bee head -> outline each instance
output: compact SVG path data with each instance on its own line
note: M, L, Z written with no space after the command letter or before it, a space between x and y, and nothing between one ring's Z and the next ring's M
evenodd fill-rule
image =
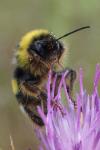
M63 45L58 41L50 34L44 35L46 34L41 34L40 36L35 39L34 38L30 45L28 49L28 50L31 55L34 55L35 54L39 56L41 60L47 62L52 63L57 62L60 58L64 50Z
M33 65L40 61L40 63L42 62L46 64L46 63L50 65L58 61L59 63L59 60L63 53L64 49L63 45L62 44L59 40L74 33L87 28L90 28L90 26L84 26L86 27L82 27L65 34L57 39L46 30L34 30L30 32L29 32L24 36L23 37L19 44L18 48L17 49L16 55L17 61L20 66L24 67L24 66L28 68L31 62L32 66Z

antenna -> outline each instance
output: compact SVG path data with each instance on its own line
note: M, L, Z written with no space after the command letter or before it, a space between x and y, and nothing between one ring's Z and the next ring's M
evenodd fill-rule
M63 38L72 34L81 30L83 30L91 27L89 26L86 26L79 28L72 31L62 36L55 40L57 40L57 41Z

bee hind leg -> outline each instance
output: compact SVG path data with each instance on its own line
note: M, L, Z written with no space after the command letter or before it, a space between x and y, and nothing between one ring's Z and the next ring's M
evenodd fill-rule
M35 98L34 97L32 101L28 101L28 104L24 106L24 108L27 113L34 123L40 126L43 126L44 124L44 123L38 111L38 107L37 109L38 106L41 108L45 115L47 114L47 99L46 94L42 93L40 94L42 95L40 95Z
M36 115L28 106L24 106L24 109L31 119L36 125L43 126L44 124L42 119L40 118L38 114ZM33 107L33 109L34 109L34 108Z
M37 108L38 106L41 107L42 111L43 109L44 114L47 114L47 98L45 93L40 93L42 94L36 97L31 96L27 95L29 96L24 95L20 90L20 93L16 95L17 97L18 102L24 109L24 110L29 117L35 124L39 126L43 126L44 124L42 118L41 118L39 113L38 112Z

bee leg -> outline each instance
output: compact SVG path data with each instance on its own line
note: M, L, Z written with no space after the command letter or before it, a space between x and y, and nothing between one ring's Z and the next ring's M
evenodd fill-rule
M73 91L72 93L73 89L73 85L76 78L76 72L74 70L70 69L66 69L60 72L57 72L53 71L53 76L57 75L56 85L55 92L55 96L57 93L60 81L62 77L62 74L68 70L68 72L66 76L65 77L66 87L68 94L70 98L74 104L74 107L76 105L75 102L75 100L73 100L72 95Z
M46 93L41 91L40 89L39 91L39 88L34 86L30 86L28 83L24 83L23 86L21 83L21 90L19 94L17 94L17 97L18 101L23 107L25 111L29 116L32 120L33 122L40 126L43 126L44 124L38 112L37 107L38 106L40 106L42 109L45 115L46 113L47 115L47 98ZM27 95L24 95L26 94L22 91L24 90L26 89L27 93ZM31 95L32 94L34 95Z
M36 125L43 126L44 125L43 121L39 116L39 114L35 114L33 111L33 110L30 109L29 105L27 106L28 105L24 106L24 108L26 112L28 115ZM33 108L34 110L34 105Z
M32 120L34 122L37 124L41 124L39 125L43 124L41 119L38 117L38 112L37 114L36 108L39 104L40 106L40 101L34 97L28 96L30 95L27 96L25 95L20 91L21 92L16 95L18 102L24 109L24 110Z
M27 88L27 92L29 89L31 93L32 92L33 97L35 97L40 100L42 109L44 110L44 113L47 113L46 107L47 103L47 95L45 91L40 90L37 86L29 84L29 81L27 84L25 81L24 86L25 87Z
M37 125L42 126L44 125L43 121L40 116L37 109L38 106L41 107L41 108L45 115L47 114L47 97L43 95L45 95L46 94L42 93L37 97L39 98L33 98L33 100L28 102L28 104L24 106L25 111L26 111L33 121L33 123L34 121Z
M45 92L41 92L39 96L38 94L38 97L41 101L41 107L45 115L46 113L47 115L47 94Z

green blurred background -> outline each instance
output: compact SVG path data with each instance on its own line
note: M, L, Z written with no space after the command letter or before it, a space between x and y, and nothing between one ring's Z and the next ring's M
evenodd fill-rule
M12 71L12 66L11 62L13 55L13 50L23 34L33 29L40 28L45 28L54 33L57 37L76 28L88 25L90 25L92 29L88 29L77 33L63 40L68 46L69 51L68 58L66 65L77 70L81 67L83 67L85 74L84 76L85 80L85 85L90 89L91 89L93 74L95 69L95 65L100 62L100 49L99 51L100 43L100 1L94 0L7 0L0 0L0 148L3 150L11 150L10 144L10 140L9 136L11 135L13 139L16 150L27 150L30 146L33 150L37 150L38 144L32 126L31 121L23 115L19 108L16 100L12 93L11 85Z

